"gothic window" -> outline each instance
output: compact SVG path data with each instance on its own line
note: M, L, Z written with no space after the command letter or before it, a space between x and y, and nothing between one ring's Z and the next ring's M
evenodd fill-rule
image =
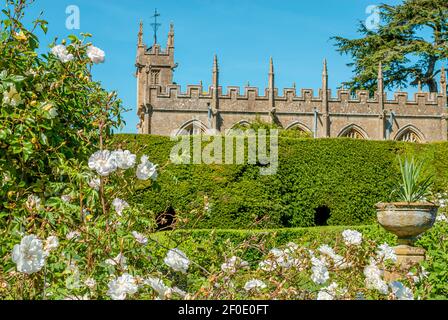
M251 128L251 124L247 121L245 120L243 120L235 124L232 128L233 129L240 129L244 131L245 130L247 130Z
M364 136L357 130L353 128L352 128L343 135L343 137L354 139L364 139Z
M155 85L159 85L160 83L160 70L152 70L151 75L152 79L152 83Z
M399 141L417 143L421 143L421 139L420 138L413 130L409 129L402 134L400 136L397 140Z
M307 128L303 125L299 123L295 123L291 125L286 129L288 131L290 135L297 137L304 138L311 138L312 136L312 132Z
M339 136L343 138L347 138L354 139L363 140L368 139L368 138L364 132L363 133L362 129L355 125L351 125L353 126L350 126L346 129L342 131L342 132Z
M203 131L199 128L193 125L191 125L181 130L183 131L183 135L197 135L202 133Z
M206 133L206 128L201 122L197 121L193 121L191 122L190 122L186 125L182 127L179 131L177 135L198 135Z

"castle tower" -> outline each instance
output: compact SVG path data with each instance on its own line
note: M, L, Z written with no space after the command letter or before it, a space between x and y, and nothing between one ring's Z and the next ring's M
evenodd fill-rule
M136 75L137 79L137 97L138 115L140 119L140 123L138 127L140 133L147 134L151 134L151 114L152 110L151 97L151 88L159 87L161 91L165 92L167 86L173 84L173 72L177 65L174 61L174 27L171 23L166 48L164 51L159 43L155 43L148 49L144 43L143 24L141 22L138 37L137 59L136 63L137 71Z
M163 50L160 45L161 44L156 43L150 48L149 48L145 54L146 59L146 66L148 66L150 75L149 74L148 84L153 85L165 87L168 85L173 84L173 71L176 66L174 62L174 27L171 23L170 30L168 37L166 50Z

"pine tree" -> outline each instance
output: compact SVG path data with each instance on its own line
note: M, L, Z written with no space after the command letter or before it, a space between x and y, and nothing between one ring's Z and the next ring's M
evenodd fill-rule
M394 6L383 4L379 6L378 10L381 20L377 30L370 30L361 22L358 31L363 37L356 39L349 39L342 37L333 37L336 43L337 50L342 54L350 55L354 61L347 66L354 67L354 78L344 84L354 90L359 89L375 90L377 85L377 76L379 63L383 63L385 85L387 89L414 87L421 85L426 86L430 92L438 92L438 88L436 76L441 73L440 62L448 58L448 0L404 0L402 4Z

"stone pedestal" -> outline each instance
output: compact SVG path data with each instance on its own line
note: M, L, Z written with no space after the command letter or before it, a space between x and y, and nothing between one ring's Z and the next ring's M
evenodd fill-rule
M394 248L397 256L397 264L400 268L404 270L408 270L414 266L424 261L426 252L423 248L414 247L407 245L401 245Z
M413 266L417 265L425 260L425 256L426 252L423 248L414 247L407 245L400 245L394 248L397 257L397 265L404 273L391 272L385 272L384 279L389 282L399 280L403 277L403 274L406 274Z

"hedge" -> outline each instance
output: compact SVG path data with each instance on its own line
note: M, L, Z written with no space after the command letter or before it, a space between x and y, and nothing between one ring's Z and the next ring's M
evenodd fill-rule
M377 202L395 200L390 197L394 185L400 178L397 155L408 154L427 160L426 172L435 174L434 191L448 190L448 143L417 144L389 141L366 141L347 139L311 139L279 138L279 168L276 175L268 176L260 175L260 164L252 165L166 165L172 148L176 143L165 137L146 135L115 135L115 147L126 148L140 155L147 154L150 160L163 166L158 182L159 189L154 190L142 189L130 197L133 202L143 205L146 210L159 216L174 213L184 227L202 229L252 229L316 226L316 216L328 213L330 218L322 223L329 225L362 225L374 223L376 217L374 207Z
M298 228L262 230L180 230L169 232L161 232L153 234L150 243L154 254L163 256L167 248L179 248L189 257L207 269L214 267L218 268L225 261L225 256L229 257L236 255L252 263L258 263L267 251L276 247L281 247L291 242L295 243L302 247L316 248L324 244L334 246L337 241L342 241L342 232L347 229L356 230L363 234L363 238L373 240L380 244L386 242L391 245L396 245L396 237L386 231L377 225L363 226L342 227L338 226L326 227Z

